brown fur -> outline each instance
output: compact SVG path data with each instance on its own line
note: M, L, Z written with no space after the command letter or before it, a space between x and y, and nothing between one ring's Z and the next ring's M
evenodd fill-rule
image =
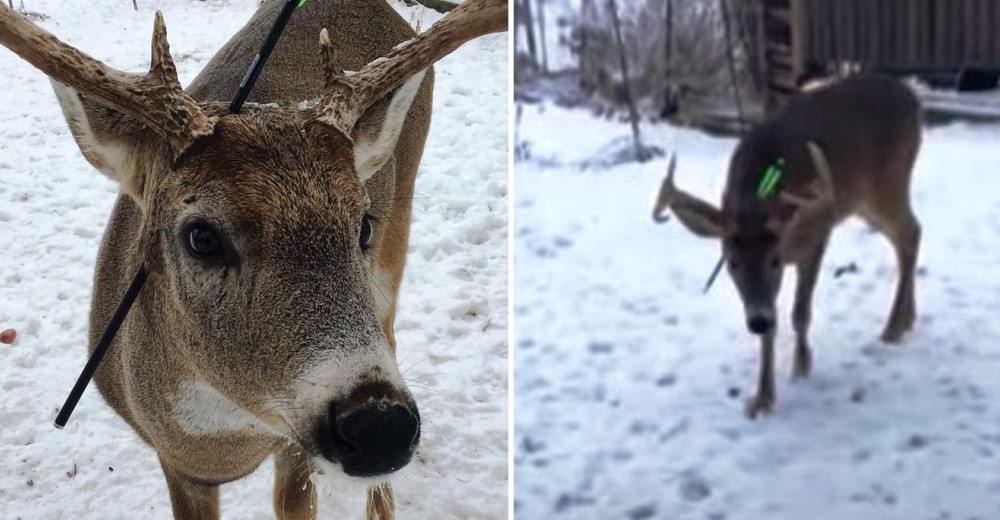
M673 183L673 162L654 209L654 220L664 221L660 215L668 206L684 226L699 236L720 238L730 273L747 310L748 326L753 319L769 315L775 325L761 333L761 367L756 396L748 403L747 413L752 417L770 411L774 403L773 344L777 320L773 311L784 265L793 264L799 272L792 317L797 338L793 370L794 377L807 377L812 365L807 335L811 316L811 300L826 244L833 229L848 216L859 215L887 237L896 251L900 275L895 298L882 338L896 343L915 321L914 275L921 228L911 209L909 193L912 170L920 144L919 104L911 92L895 80L878 76L856 76L798 96L781 112L743 137L733 154L720 209L676 188ZM765 167L780 158L786 161L780 187L781 195L761 201L755 193ZM815 199L803 208L801 199ZM817 195L833 197L815 202ZM819 175L826 167L828 176Z

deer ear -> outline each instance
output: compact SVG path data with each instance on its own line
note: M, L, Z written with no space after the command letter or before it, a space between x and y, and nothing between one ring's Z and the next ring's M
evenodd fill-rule
M129 195L145 210L145 196L151 193L151 184L155 179L155 172L167 167L167 143L148 127L128 116L85 98L75 90L52 79L52 84L70 130L84 157L101 173L120 184L123 191Z
M723 230L721 210L707 203L701 203L699 204L676 204L671 209L681 223L690 231L694 234L700 237L711 238L716 238L721 237Z
M392 155L415 96L419 90L426 72L425 70L413 76L389 95L372 105L355 125L353 130L355 166L361 182L365 181L381 169Z
M721 236L723 231L721 211L715 206L677 187L674 182L674 175L676 168L676 155L672 155L667 170L667 174L662 183L653 214L653 220L659 224L668 220L660 214L664 209L669 208L683 225L690 231L699 237L716 238Z

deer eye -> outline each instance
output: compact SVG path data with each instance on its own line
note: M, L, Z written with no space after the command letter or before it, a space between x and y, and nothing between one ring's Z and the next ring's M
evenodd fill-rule
M364 215L362 221L359 239L359 243L362 249L366 250L370 249L373 236L373 227L371 222L372 218L368 215Z
M220 262L226 260L226 254L223 242L218 232L209 225L205 223L195 223L186 227L185 233L187 239L185 241L187 250L192 256L204 260Z

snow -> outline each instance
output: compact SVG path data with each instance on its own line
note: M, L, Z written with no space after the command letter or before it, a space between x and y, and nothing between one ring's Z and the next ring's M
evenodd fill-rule
M14 344L0 346L0 519L100 518L172 518L166 488L155 455L90 387L64 431L55 430L51 423L85 361L87 321L94 259L118 189L85 162L71 137L46 77L3 48L0 52L1 87L5 102L0 105L0 290L0 329L15 328L19 334ZM438 63L433 120L416 189L410 251L396 322L400 366L425 419L418 456L394 479L398 519L503 518L507 510L507 76L507 34L497 34L474 41ZM52 0L30 0L26 8L50 16L41 26L115 68L138 72L147 70L154 10L163 10L182 83L190 82L216 50L250 18L258 0L139 2L139 13L126 2L69 3ZM221 488L223 519L274 519L271 502L272 464L266 461L255 474ZM320 518L364 518L363 487L320 476ZM426 28L441 15L397 3L395 7L414 23Z
M915 173L913 203L924 228L917 291L918 319L914 331L895 347L878 341L895 290L896 262L887 241L854 218L836 230L824 261L814 301L812 378L793 384L790 380L793 338L789 320L795 270L788 271L779 303L782 315L775 359L778 382L776 411L764 420L750 421L743 416L743 400L753 392L758 368L758 344L745 330L740 302L725 273L706 296L700 291L719 254L718 243L694 237L675 220L656 226L649 216L669 158L599 170L580 170L579 165L607 144L630 134L628 124L595 119L583 112L542 105L525 107L519 138L529 142L534 159L514 165L515 514L517 518L778 520L806 518L873 520L968 520L1000 517L1000 322L996 318L1000 272L1000 185L994 171L1000 162L1000 127L958 124L926 130ZM718 202L733 141L663 125L643 125L644 141L678 153L677 184L702 197ZM857 272L834 276L836 269L853 264Z

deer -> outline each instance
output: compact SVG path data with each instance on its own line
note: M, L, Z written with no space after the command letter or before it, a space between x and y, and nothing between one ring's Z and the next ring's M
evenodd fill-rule
M738 142L730 160L720 208L675 186L676 153L672 156L652 211L655 223L668 222L667 209L695 236L720 240L725 267L742 301L748 331L759 337L761 359L756 394L747 401L745 412L750 419L770 413L775 401L774 346L777 324L775 304L786 265L795 266L797 278L791 319L796 337L792 371L793 380L808 378L813 365L808 333L812 315L812 299L825 249L833 229L850 216L860 217L888 239L894 249L898 267L898 280L894 300L880 339L887 343L897 343L913 326L916 315L914 278L922 228L911 207L910 194L912 171L921 144L920 104L910 89L891 77L863 73L793 96L778 113L748 131Z
M0 6L0 43L49 77L72 135L88 163L121 186L97 259L90 317L90 352L133 273L144 264L149 277L94 379L103 400L155 451L165 477L174 519L219 519L219 486L250 474L268 458L274 456L273 507L279 520L316 519L315 473L342 473L367 485L366 514L369 520L394 518L395 504L388 478L411 461L420 440L421 414L398 369L393 325L407 249L413 189L430 123L434 63L474 38L507 30L507 0L467 0L419 35L383 0L309 2L293 17L242 111L230 114L227 103L283 2L264 2L246 25L210 60L186 91L180 86L161 13L155 13L149 73L139 76L116 70L62 41L5 6Z

